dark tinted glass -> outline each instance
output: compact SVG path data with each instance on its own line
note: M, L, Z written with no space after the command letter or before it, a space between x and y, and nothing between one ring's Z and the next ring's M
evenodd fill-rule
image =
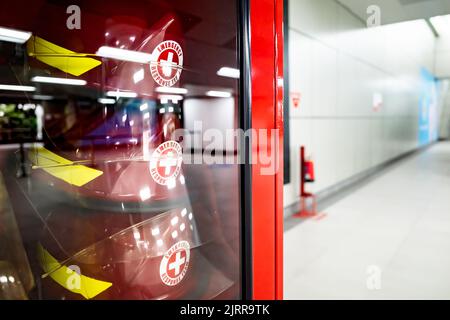
M203 299L240 297L240 233L239 166L236 160L236 145L229 140L215 145L212 153L203 132L216 132L224 138L238 127L237 3L229 0L78 1L76 7L69 1L4 1L0 6L0 167L1 171L0 294L6 297L41 299ZM205 150L217 157L216 161L204 160Z

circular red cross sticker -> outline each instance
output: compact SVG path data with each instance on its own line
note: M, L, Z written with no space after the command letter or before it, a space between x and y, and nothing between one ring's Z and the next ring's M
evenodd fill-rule
M181 74L183 63L183 53L181 47L177 42L170 40L161 43L155 48L152 54L157 63L150 64L150 70L153 78L159 85L169 87L174 85L179 79Z
M187 272L189 266L190 252L190 244L186 241L180 241L173 245L164 255L161 262L160 267L160 277L163 283L169 286L174 286L181 282Z
M153 153L150 162L150 171L151 175L156 182L161 185L167 185L175 182L175 178L177 177L179 173L181 168L182 158L182 149L180 145L175 141L168 141L159 145L157 149Z

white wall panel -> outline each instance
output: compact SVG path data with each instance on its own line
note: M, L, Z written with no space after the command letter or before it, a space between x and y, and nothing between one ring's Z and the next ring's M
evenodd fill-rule
M450 77L450 50L442 50L436 52L436 64L437 76L440 77Z
M313 45L313 52L312 67L311 71L313 71L312 82L312 89L311 93L314 97L313 102L314 104L307 107L312 109L311 115L317 117L333 115L335 114L336 106L336 91L337 71L336 67L337 63L337 57L336 50L330 48L316 41ZM301 78L301 73L299 75Z
M435 38L423 20L374 28L366 28L364 23L333 0L291 0L289 4L289 79L291 92L301 92L301 102L298 108L290 104L291 162L291 183L285 186L285 207L298 200L299 186L299 146L306 145L307 154L312 155L316 168L316 181L311 187L313 192L318 192L393 158L418 146L418 112L420 88L420 70L422 66L433 72ZM373 109L373 97L375 93L382 95L383 105L376 113ZM443 56L435 63L443 65L442 70L450 69L449 60ZM443 50L450 50L450 41L438 45Z
M186 99L183 106L185 117L185 128L191 132L195 139L201 139L202 132L194 132L195 129L202 129L203 133L207 130L212 129L220 133L225 139L227 136L227 130L232 130L235 126L235 102L234 98L209 98L207 99ZM232 151L235 150L235 141L229 139L224 142L224 150ZM193 141L188 140L184 143L186 147L194 147L189 143L193 143ZM202 141L202 147L208 146L211 142L199 140ZM197 121L197 128L195 124Z
M291 88L291 92L301 92L302 94L301 103L299 108L291 108L291 117L304 116L312 116L312 108L314 105L314 100L315 96L312 94L314 74L312 66L314 60L313 55L314 54L313 47L314 41L298 33L292 32L292 42L289 47L290 65L292 72L289 73L289 79Z

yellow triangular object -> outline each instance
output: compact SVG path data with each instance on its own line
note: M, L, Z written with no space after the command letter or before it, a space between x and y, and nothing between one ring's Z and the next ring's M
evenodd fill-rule
M75 76L79 76L88 71L100 65L100 61L92 58L86 57L86 54L80 54L54 44L44 39L34 35L27 43L28 54L35 57L40 61L60 70Z
M88 183L103 174L102 171L82 165L76 165L71 161L56 154L43 147L37 147L30 150L29 153L31 159L34 165L42 169L53 176L75 186L80 187Z
M38 258L41 266L45 273L50 272L49 276L60 285L71 292L82 295L85 299L89 299L93 298L113 285L112 283L95 279L82 274L82 270L80 270L81 274L78 274L73 270L59 263L48 251L43 248L41 244L38 244ZM77 278L75 282L73 277Z

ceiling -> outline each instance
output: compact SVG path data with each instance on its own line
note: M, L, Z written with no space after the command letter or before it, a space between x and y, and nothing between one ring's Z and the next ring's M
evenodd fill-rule
M345 6L358 16L364 21L366 21L368 17L366 10L371 5L378 5L381 10L381 25L412 20L429 18L434 16L441 15L450 14L450 0L336 0Z

